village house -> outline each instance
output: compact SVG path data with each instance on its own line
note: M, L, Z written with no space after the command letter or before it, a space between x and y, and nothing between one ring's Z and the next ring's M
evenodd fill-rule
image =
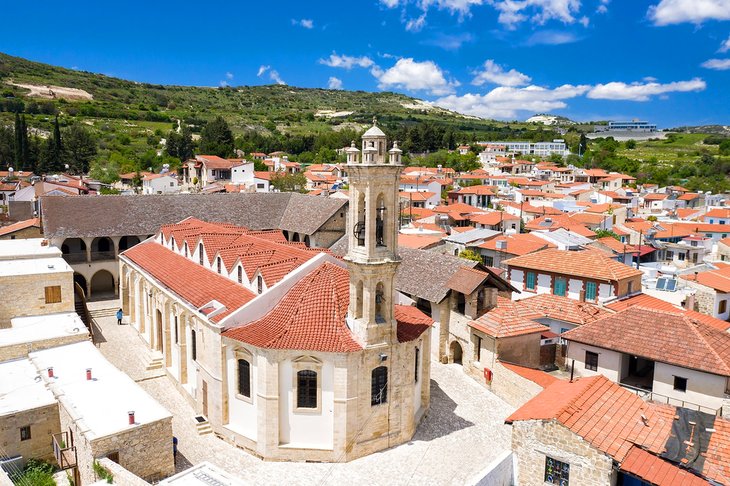
M730 334L694 318L681 310L661 310L637 305L561 334L567 344L567 365L579 376L592 376L599 373L649 399L715 414L725 406L730 407L730 401L726 401L730 390ZM649 342L646 336L653 336Z
M466 204L481 209L487 209L492 207L492 198L496 196L497 191L497 187L481 185L463 187L455 191L452 191L448 193L449 204L460 203Z
M505 261L517 256L521 256L548 248L554 247L554 245L547 241L536 236L532 233L510 234L489 239L476 246L474 249L482 256L483 262L486 266L506 269Z
M182 166L183 180L183 184L187 186L193 186L195 182L203 188L217 182L225 183L228 182L239 185L249 186L253 185L253 180L254 164L243 159L226 159L213 155L197 155L196 157L185 162Z
M488 211L472 214L468 216L470 222L477 228L489 229L504 233L510 231L514 233L520 231L520 221L519 217L514 216L504 211Z
M354 147L347 149L350 184L350 225L347 232L349 250L343 261L299 243L289 243L279 231L253 231L231 225L213 224L191 219L164 227L152 238L123 253L120 259L122 307L141 336L159 354L169 375L180 391L220 437L265 459L346 462L409 440L430 405L430 319L415 307L395 305L394 277L400 262L397 246L397 204L400 151L396 145L386 153L386 137L375 125L363 137L363 152ZM368 415L367 423L357 419Z
M694 309L701 313L723 320L728 320L730 317L730 266L724 265L718 269L681 275L680 277L687 286L696 290L694 297Z
M730 475L726 466L730 460L726 444L730 437L730 421L690 410L646 402L628 390L599 375L570 381L558 380L546 385L543 391L523 405L505 421L512 426L512 447L515 460L515 484L545 484L598 486L679 484L690 486L730 483Z
M600 251L592 250L566 251L555 249L547 249L509 259L504 262L508 270L509 283L521 293L513 295L515 299L521 299L533 294L550 293L561 296L566 296L579 301L600 302L613 298L632 294L641 290L641 280L642 272L616 261Z
M7 239L21 239L40 238L42 235L40 226L40 221L37 217L25 220L5 226L0 226L0 240Z
M142 194L167 194L179 192L178 181L177 176L169 172L154 174L145 174L142 178Z
M730 208L713 208L706 212L702 217L702 218L705 223L714 224L726 225L730 224Z

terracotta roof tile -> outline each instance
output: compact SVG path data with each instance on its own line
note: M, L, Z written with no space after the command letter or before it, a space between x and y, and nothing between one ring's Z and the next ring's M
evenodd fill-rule
M38 218L33 218L26 220L22 221L6 226L0 227L0 236L11 234L11 233L32 227L36 227L40 228L40 223Z
M605 281L618 281L642 275L642 272L614 260L601 252L587 250L577 251L567 251L555 249L547 249L509 259L504 262L509 267L525 268L553 272L559 274L592 278Z
M402 343L415 340L424 332L433 325L433 319L429 317L417 308L412 306L402 305L394 305L394 316L397 322L397 335L398 341Z
M730 330L730 322L725 321L691 310L681 309L671 303L643 293L623 299L614 301L606 305L607 308L617 312L624 310L632 306L636 306L660 310L666 310L676 312L682 312L693 319L704 323L722 331L726 331Z
M695 275L690 275L686 274L679 277L689 281L695 282L713 289L720 292L726 293L730 292L730 267L726 267L715 270L700 272Z
M490 239L479 245L479 248L482 248L516 256L524 255L548 248L553 248L556 246L543 239L528 233L513 234ZM501 244L506 244L505 248L498 248L497 242L505 242Z
M663 486L706 486L710 483L688 471L636 446L633 446L625 457L620 466L620 470L631 475L638 477L650 485Z
M498 338L503 338L536 333L541 333L550 329L548 327L537 322L534 320L542 316L538 312L505 299L499 299L497 307L490 310L475 320L469 322L469 326L490 336Z
M537 384L543 388L545 388L559 379L543 371L500 361L503 366L513 372Z
M228 279L176 253L154 241L149 240L135 246L121 254L121 258L126 258L141 267L164 286L195 307L200 307L215 299L226 307L224 311L214 316L211 320L216 322L242 306L256 297L252 292Z
M556 320L572 323L578 325L585 325L613 314L611 312L591 303L578 301L570 298L551 294L539 294L515 302L516 305L525 307L532 310L540 315L540 317L547 317Z
M347 326L345 321L349 302L349 276L347 270L332 263L323 263L295 284L274 307L267 315L251 323L224 331L224 336L262 348L277 349L290 349L332 352L352 352L362 349Z
M661 310L632 306L618 313L563 333L563 337L567 340L587 344L678 366L723 376L730 376L730 335L704 323L681 311Z

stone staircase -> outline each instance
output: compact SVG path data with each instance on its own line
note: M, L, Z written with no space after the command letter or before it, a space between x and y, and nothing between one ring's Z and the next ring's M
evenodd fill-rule
M146 368L147 371L157 371L157 370L161 371L165 369L164 361L164 357L162 353L158 351L151 351L149 354L149 359Z
M196 429L199 435L212 434L213 430L207 418L201 415L195 416L195 421Z
M92 318L97 319L99 318L114 317L116 316L117 308L105 308L99 309L90 310L90 314Z

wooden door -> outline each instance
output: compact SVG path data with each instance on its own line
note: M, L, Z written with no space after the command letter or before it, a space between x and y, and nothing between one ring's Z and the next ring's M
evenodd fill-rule
M202 394L203 410L203 414L207 419L208 413L208 396L207 383L204 379L202 382Z

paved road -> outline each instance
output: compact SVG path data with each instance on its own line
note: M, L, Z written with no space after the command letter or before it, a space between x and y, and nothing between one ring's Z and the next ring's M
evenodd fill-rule
M463 484L510 447L510 431L503 421L514 409L465 375L459 365L432 364L432 407L410 443L343 464L264 462L212 435L198 436L193 421L194 411L165 376L148 372L145 368L149 353L146 344L129 325L117 326L115 317L102 317L97 320L105 341L99 344L101 352L113 363L126 372L173 414L173 432L179 439L179 468L208 461L252 484L270 485L279 484L311 486L318 485L454 485ZM95 308L118 305L114 301L107 303L94 303Z

